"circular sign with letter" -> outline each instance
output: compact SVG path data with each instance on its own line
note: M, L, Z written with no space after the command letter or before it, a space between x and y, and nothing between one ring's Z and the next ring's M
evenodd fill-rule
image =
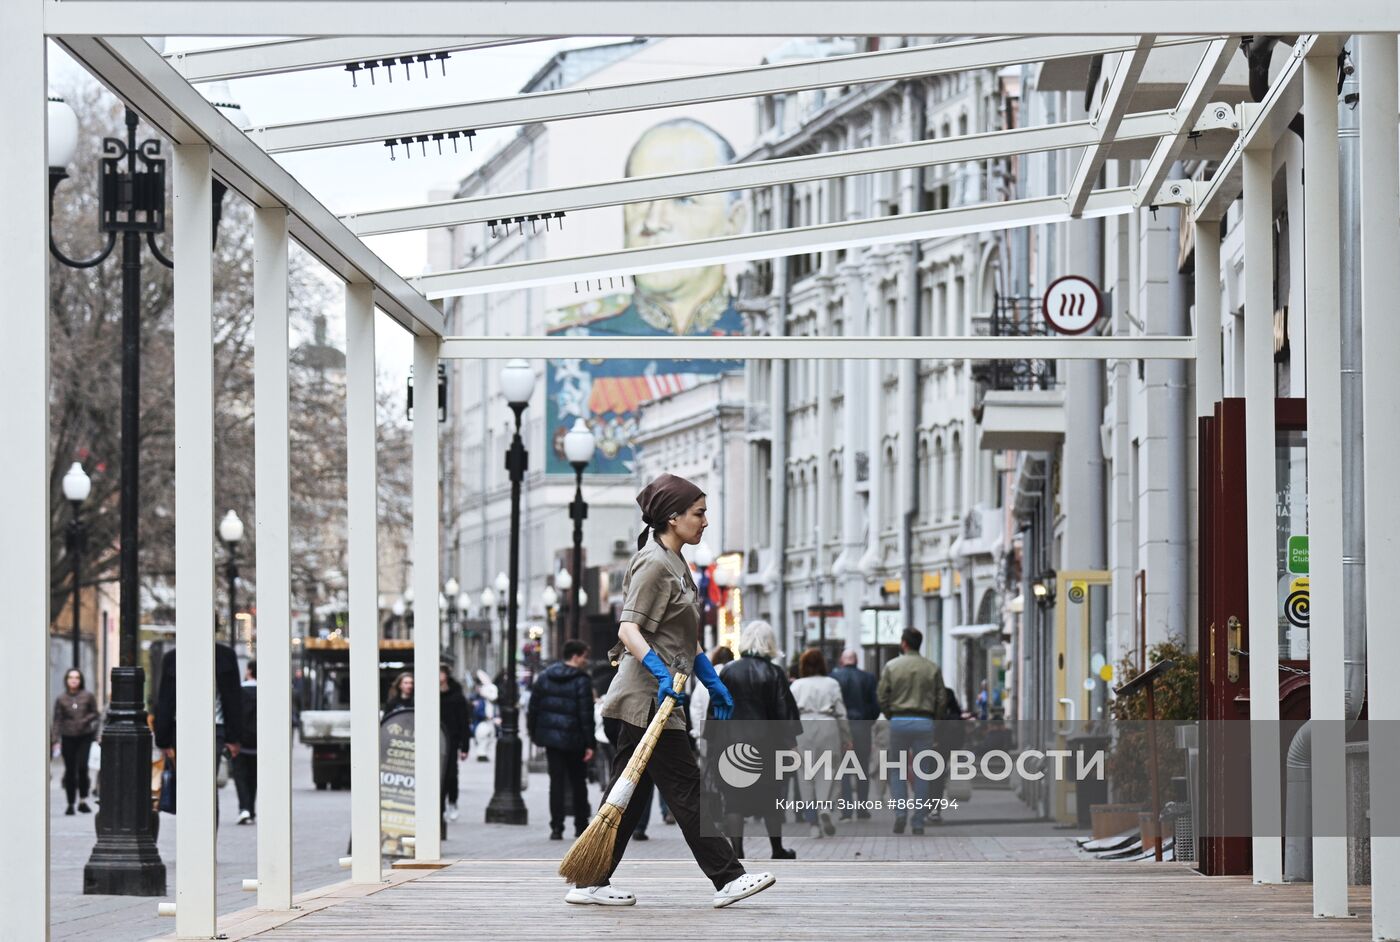
M1043 314L1048 325L1057 333L1068 335L1082 334L1090 330L1098 320L1102 310L1101 297L1097 287L1088 279L1075 275L1068 275L1055 280L1048 288L1043 300Z

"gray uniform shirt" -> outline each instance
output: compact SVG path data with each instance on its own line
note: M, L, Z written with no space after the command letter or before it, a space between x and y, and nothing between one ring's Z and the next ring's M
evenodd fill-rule
M673 672L678 661L689 676L697 649L700 613L698 592L685 561L652 538L633 556L623 583L624 601L620 621L637 623L650 646ZM602 715L645 728L656 708L658 685L656 678L619 643L609 653L610 659L619 663L619 669L603 700ZM683 710L674 708L665 726L669 729L685 729Z

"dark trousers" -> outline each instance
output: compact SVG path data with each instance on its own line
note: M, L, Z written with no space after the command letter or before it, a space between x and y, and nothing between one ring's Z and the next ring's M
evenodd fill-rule
M870 771L869 767L873 728L873 721L865 720L850 720L849 724L853 743L853 749L859 766L865 774L861 776L850 775L841 777L841 794L844 801L851 801L854 780L854 790L857 797L861 802L868 800L870 785ZM849 811L842 815L849 816Z
M64 764L64 773L63 782L69 807L73 805L77 797L84 800L89 796L90 784L88 764L90 749L94 739L93 735L61 736L61 754Z
M688 733L682 729L664 729L661 734L639 783L639 788L654 784L666 802L698 864L717 890L745 873L728 840L718 834L706 836L701 831L700 793L701 781ZM642 728L623 723L613 764L613 782L620 778L645 732ZM639 802L629 801L620 823L609 878L621 860L642 812Z
M455 743L450 742L447 754L444 760L443 777L443 789L445 801L454 805L458 804L459 794L459 749Z
M257 787L257 752L240 751L238 755L232 759L231 773L236 789L240 811L245 811L252 815L256 814L255 806Z
M547 748L546 753L550 787L551 830L563 830L566 813L566 791L571 798L577 833L587 828L591 816L587 793L586 768L583 759L583 751Z

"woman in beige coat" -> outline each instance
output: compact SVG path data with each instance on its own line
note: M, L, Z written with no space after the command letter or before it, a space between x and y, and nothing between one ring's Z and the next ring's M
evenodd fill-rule
M799 660L799 678L791 683L791 691L800 713L803 730L796 747L805 764L810 761L816 774L808 775L806 768L799 768L799 793L803 802L831 802L821 810L811 809L805 812L814 839L835 834L835 826L828 808L833 807L839 792L839 777L835 774L846 750L852 749L852 738L839 682L829 676L826 661L820 650L812 648L803 652Z

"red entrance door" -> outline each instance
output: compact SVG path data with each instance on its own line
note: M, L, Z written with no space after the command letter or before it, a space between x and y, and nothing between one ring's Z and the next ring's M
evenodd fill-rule
M1280 715L1284 721L1308 718L1307 661L1289 657L1289 646L1280 639L1277 625L1264 626L1252 640L1248 618L1247 554L1255 549L1247 544L1245 500L1244 399L1225 399L1216 405L1214 416L1199 420L1200 629L1200 752L1198 868L1207 875L1248 873L1251 869L1249 736L1244 722L1250 718L1249 666L1247 652L1256 644L1280 644L1282 667L1280 690ZM1305 519L1305 493L1298 485L1307 410L1303 399L1277 399L1276 404L1276 464L1279 487L1276 503L1282 530ZM1277 556L1279 547L1272 545L1259 550Z

